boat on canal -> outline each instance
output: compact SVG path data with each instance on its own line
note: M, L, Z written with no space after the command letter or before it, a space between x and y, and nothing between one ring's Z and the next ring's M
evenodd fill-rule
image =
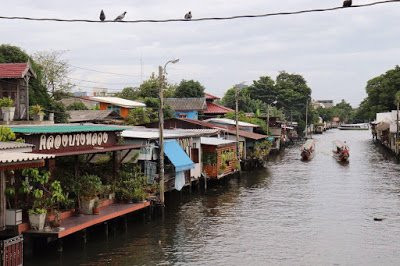
M360 123L358 124L343 124L338 127L341 130L369 130L369 124L365 123Z
M350 153L349 147L345 144L347 143L337 140L333 142L333 147L334 145L332 152L333 152L333 156L338 162L342 162L345 163L349 161Z
M302 145L301 152L301 156L302 160L307 161L311 160L314 156L315 148L315 142L313 139L309 139Z

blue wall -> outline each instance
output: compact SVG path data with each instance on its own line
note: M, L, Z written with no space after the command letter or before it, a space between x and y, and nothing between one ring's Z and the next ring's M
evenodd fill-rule
M175 114L175 118L179 118L183 116L180 115L186 115L186 118L191 119L198 120L198 111L176 111Z

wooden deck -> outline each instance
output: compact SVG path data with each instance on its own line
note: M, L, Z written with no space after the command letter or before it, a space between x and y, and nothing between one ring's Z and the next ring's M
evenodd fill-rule
M130 213L149 207L151 203L147 201L142 203L122 204L113 204L106 207L102 208L99 215L82 215L78 217L74 216L67 218L61 222L61 229L63 230L54 229L51 231L40 231L30 230L24 233L33 236L50 236L58 238L62 238L69 235L85 229L89 227L93 226L124 215Z

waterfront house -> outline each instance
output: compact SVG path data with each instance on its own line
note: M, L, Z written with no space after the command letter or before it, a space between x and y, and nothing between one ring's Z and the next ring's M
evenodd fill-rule
M178 128L187 129L217 129L221 132L216 136L224 139L236 141L236 126L226 126L208 122L184 118L172 118L164 120L164 127L167 129L174 129ZM267 140L268 136L260 134L245 130L238 130L239 140L239 147L240 155L241 159L250 159L250 155L256 143ZM156 123L149 123L144 126L148 127L153 128L158 128L158 122Z
M209 123L214 124L217 126L221 126L229 128L236 128L236 120L234 120L226 118L209 118L211 119L203 120ZM259 128L259 125L254 124L240 121L238 121L239 130L247 131L250 132L254 132L255 127L256 128Z
M16 227L23 223L23 217L22 210L17 208L11 208L11 206L7 206L11 199L6 200L6 188L11 189L17 181L15 180L14 171L35 167L42 167L45 163L44 159L54 158L54 155L38 154L31 153L34 146L29 144L14 142L0 142L0 255L0 265L23 265L23 237L18 230L15 230Z
M10 127L13 132L26 143L34 145L32 152L43 155L51 155L55 158L46 159L46 170L50 172L52 180L57 180L70 189L74 197L67 199L73 203L65 206L60 215L60 227L53 227L43 231L32 230L26 221L16 227L16 231L32 238L43 237L50 241L59 240L67 236L85 229L148 207L150 202L146 201L130 204L115 201L113 186L121 173L121 166L130 162L129 158L140 149L141 145L121 143L120 135L125 127L116 126L85 124L56 124L47 126L29 126L23 125ZM76 184L84 185L89 178L98 180L96 184L102 188L93 192L90 199L83 199L78 196L84 191L74 190ZM90 215L97 197L98 207L101 211L99 215ZM73 216L75 207L84 215L79 216ZM48 214L49 223L55 220L54 216Z
M98 108L101 110L110 110L114 111L118 114L123 118L124 118L128 117L129 113L129 111L135 108L141 107L145 107L147 106L143 103L136 101L129 100L117 97L109 97L105 96L107 97L87 97L87 99L98 103Z
M400 122L397 119L397 112L398 111L394 110L390 112L384 112L376 114L376 119L374 123L375 125L373 129L373 133L375 133L377 141L378 141L386 147L395 153L395 154L400 155L400 145L398 133L397 131L400 126Z
M212 95L208 93L205 93L206 102L207 108L203 112L203 116L205 119L212 118L223 117L227 114L231 112L234 112L234 110L219 104L214 101L221 99L219 97Z
M0 98L7 97L13 99L15 108L14 119L19 120L29 120L29 83L31 78L36 78L36 75L32 68L29 63L6 63L0 64Z
M201 159L202 155L200 137L209 136L218 134L219 130L215 129L175 129L173 130L167 129L163 131L166 142L164 146L164 151L166 156L165 171L166 179L165 190L168 191L175 189L180 190L185 186L189 185L193 182L197 182L200 178L203 172ZM126 143L143 145L138 156L138 160L145 172L149 183L158 182L157 167L158 153L159 130L155 128L131 127L122 132L122 136Z
M240 167L237 159L236 146L236 142L234 141L217 138L203 137L201 139L202 158L203 166L204 171L208 178L215 179L219 179L221 178L239 171Z
M165 105L170 106L175 112L174 116L176 117L174 118L186 118L191 119L198 120L199 116L199 113L204 111L207 107L205 98L165 98L164 101Z

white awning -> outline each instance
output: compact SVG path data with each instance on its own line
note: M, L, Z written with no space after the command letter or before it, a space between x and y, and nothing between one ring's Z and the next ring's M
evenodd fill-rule
M24 153L22 152L2 152L0 155L0 163L11 163L24 162L35 161L45 159L55 158L55 155L47 154Z

